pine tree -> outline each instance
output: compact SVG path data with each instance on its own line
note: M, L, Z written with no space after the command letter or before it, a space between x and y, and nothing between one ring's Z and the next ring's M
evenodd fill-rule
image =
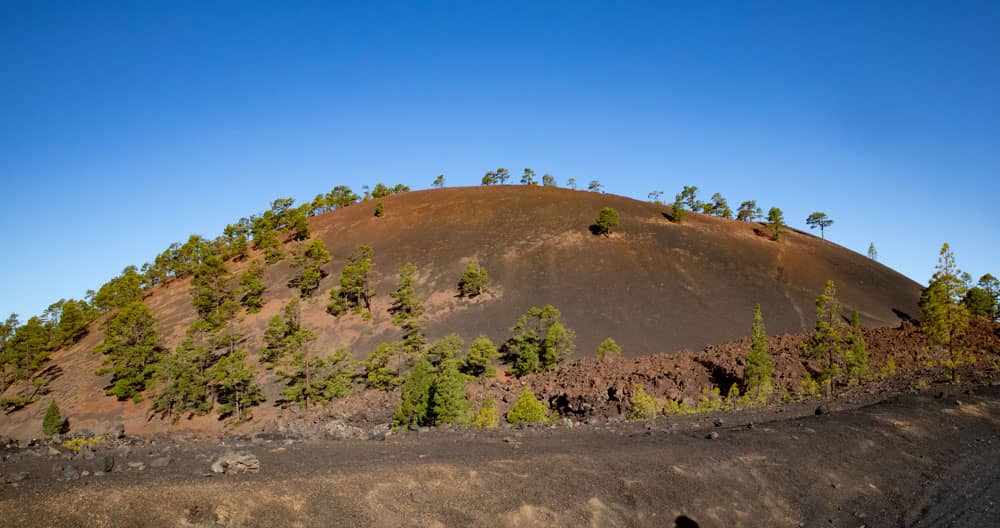
M263 252L265 257L265 264L271 264L280 261L283 257L277 235L274 215L272 211L267 211L260 216L252 218L251 230L254 244L254 248Z
M97 371L97 375L112 374L111 385L104 391L109 395L115 396L120 400L131 398L136 402L142 401L141 395L154 372L154 367L159 356L153 312L141 302L135 302L126 306L112 319L108 322L104 335L104 341L94 350L106 356L101 369Z
M494 343L486 336L480 336L472 342L468 355L465 357L461 366L461 371L466 374L477 378L482 377L494 377L496 374L496 369L491 363L493 360L498 359L500 355Z
M436 177L432 184L434 187L439 188L443 188L445 185L445 176L442 174Z
M402 385L401 400L394 415L393 428L405 428L430 425L430 405L431 389L434 382L435 370L426 355L421 355L411 371L406 377Z
M307 246L300 255L296 256L292 263L293 267L299 267L304 268L298 280L298 286L303 297L309 297L318 287L320 282L325 275L320 268L331 260L330 255L321 239L316 239Z
M868 257L873 260L878 260L878 253L876 248L873 241L872 243L871 241L868 251Z
M33 390L27 400L33 400L36 394L42 390L46 382L44 377L33 377L42 367L53 350L53 333L50 325L37 316L31 318L23 325L17 326L17 316L12 314L4 325L8 334L4 347L5 351L0 364L0 374L5 374L0 379L0 387L5 389L12 383L20 381L28 385Z
M842 373L840 363L843 356L846 330L842 319L840 302L837 298L837 289L833 280L828 280L823 293L816 300L816 326L811 338L802 345L802 352L808 357L817 357L826 359L826 363L821 374L821 379L828 384L828 390L832 391L832 386L835 381Z
M464 342L459 335L453 333L438 340L429 347L426 354L428 359L436 369L446 362L456 360L457 356L461 353L464 347Z
M600 211L595 223L594 233L600 235L609 236L613 227L619 226L619 214L615 209L608 207L603 207Z
M441 363L438 374L435 376L431 391L430 408L434 425L448 424L464 426L468 426L472 418L471 405L467 393L467 377L459 372L457 362L452 358Z
M868 379L870 372L870 357L867 350L859 315L858 310L852 310L850 340L850 347L846 357L846 362L848 378L853 382L862 382Z
M525 168L521 180L521 185L537 185L537 181L535 179L535 171L529 168Z
M806 224L812 229L819 227L821 230L821 238L825 239L825 228L830 227L835 222L823 212L814 212L807 217Z
M64 432L67 424L67 421L61 416L60 411L55 401L52 401L48 407L42 423L42 430L45 435L50 436Z
M468 262L465 270L458 284L459 295L465 297L473 297L483 294L486 290L489 280L488 273L484 266L479 265L478 261L474 259Z
M296 403L305 408L315 404L325 404L333 399L349 395L354 391L351 381L352 373L349 369L349 352L343 348L336 350L330 357L319 357L312 349L311 342L317 338L311 329L302 328L291 337L292 353L286 358L286 368L277 371L277 375L282 378L286 385L281 392L283 401Z
M303 204L303 205L291 211L289 215L289 229L292 234L292 239L298 241L307 240L310 236L310 232L308 224L308 220L311 204Z
M783 213L779 207L771 207L768 214L767 225L772 234L770 238L774 241L778 241L783 233L786 226L783 215Z
M263 294L265 287L263 280L263 276L265 269L260 260L255 260L250 265L248 269L240 277L240 304L247 309L247 313L256 313L260 311L263 306Z
M758 400L762 395L766 395L771 386L771 382L773 374L773 360L770 354L766 331L760 307L758 303L754 308L753 322L751 330L751 342L744 371L744 385L748 394L753 391Z
M426 339L422 331L422 326L419 321L424 312L424 308L415 290L414 284L417 268L411 263L406 263L399 272L400 282L395 291L389 294L393 301L390 311L393 315L393 324L404 330L403 345L409 355L413 355L419 353L426 343Z
M59 346L69 346L76 342L83 336L86 331L86 326L89 321L87 316L81 307L81 303L71 299L63 303L56 332L56 340Z
M154 380L156 391L153 401L152 410L177 422L184 413L198 414L206 413L213 407L210 398L207 365L214 362L214 356L206 341L203 333L192 332L172 353L165 356L156 365Z
M597 350L596 355L599 359L603 359L607 357L620 357L622 353L622 349L613 339L609 337L600 344Z
M513 424L538 423L542 423L550 421L546 405L537 399L530 387L525 387L520 394L517 400L510 410L507 414L507 422Z
M560 361L573 352L574 348L575 333L571 330L567 328L560 322L556 321L549 327L543 342L543 347L540 355L541 367L545 370L551 370L555 368Z
M675 223L682 223L686 215L684 200L682 194L678 194L675 196L675 200L672 205L671 220Z
M370 310L370 304L374 293L370 284L369 274L374 265L372 259L375 251L369 246L361 246L352 251L348 257L340 278L340 287L331 289L330 294L331 301L327 308L332 315L339 316L350 310L360 314L362 310Z
M219 404L217 411L220 419L232 416L237 424L252 419L251 408L266 400L260 387L255 381L255 368L246 364L246 350L239 350L222 356L209 371L209 378L215 388L217 400Z
M758 207L756 201L752 200L748 200L743 202L742 202L738 208L737 215L737 220L741 221L750 222L757 220L762 217L762 209Z
M365 383L369 388L386 391L391 390L402 383L395 360L401 353L401 346L396 344L390 345L382 342L361 364L364 370Z
M214 328L219 328L233 316L237 307L227 286L230 277L223 261L220 257L211 254L195 271L191 283L192 302L200 318Z
M292 343L289 339L301 329L299 301L298 297L293 297L285 306L281 313L272 317L264 334L264 340L265 346L261 353L261 360L268 364L269 369L290 352Z
M969 311L961 302L966 292L967 288L949 246L946 242L941 249L936 270L920 299L921 319L921 327L927 338L928 346L933 350L943 350L948 354L944 362L951 372L953 380L957 381L957 368L966 361L968 357L962 348L958 346L958 341L965 333L969 324Z
M702 212L723 218L730 219L733 217L733 213L726 199L719 193L713 194L711 202L702 206Z
M677 199L683 202L688 209L696 212L702 209L704 204L697 199L698 186L684 186Z
M561 324L559 310L549 304L541 308L531 307L510 330L514 334L507 344L507 348L514 361L513 369L514 375L521 376L534 372L553 369L560 360L571 354L574 348L575 333Z
M383 203L380 199L376 204L374 211L374 216L380 218L384 216L384 207Z
M553 187L557 186L557 182L555 177L547 173L542 175L542 185L548 187Z
M127 266L121 274L100 287L93 299L94 304L99 310L104 311L116 308L122 308L134 302L141 301L142 297L142 278L134 266Z

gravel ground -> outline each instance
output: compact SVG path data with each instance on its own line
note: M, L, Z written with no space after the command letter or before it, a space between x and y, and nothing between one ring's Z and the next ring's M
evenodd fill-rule
M653 422L479 431L439 430L392 435L381 441L306 441L270 436L241 442L162 437L96 449L92 458L49 455L48 446L3 451L0 514L4 526L739 526L1000 526L1000 472L995 463L1000 455L1000 386L948 386L877 402L835 402L819 410L811 403L732 413L659 419ZM212 457L229 449L250 451L260 459L260 472L229 475L210 472ZM117 470L95 476L110 455Z

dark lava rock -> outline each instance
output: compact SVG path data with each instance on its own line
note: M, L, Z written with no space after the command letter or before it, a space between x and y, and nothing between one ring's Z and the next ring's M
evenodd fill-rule
M88 467L90 471L96 474L99 473L111 473L115 468L115 458L109 454L101 457L97 457L91 461Z

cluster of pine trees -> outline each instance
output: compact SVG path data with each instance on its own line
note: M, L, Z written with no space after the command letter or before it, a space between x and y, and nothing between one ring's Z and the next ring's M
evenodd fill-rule
M41 316L32 317L22 324L18 316L12 313L0 326L0 393L16 383L24 385L18 392L25 397L0 401L4 408L24 406L46 392L46 379L38 373L53 350L73 344L85 334L87 326L101 316L109 312L116 317L129 308L126 315L134 318L141 309L130 305L141 301L144 290L181 278L190 277L196 293L193 301L201 319L213 328L229 318L240 304L252 313L260 309L263 302L263 275L266 264L272 264L284 258L283 242L309 239L308 217L360 202L409 191L407 185L388 186L379 182L371 189L365 186L360 196L345 186L336 186L328 193L318 195L312 202L296 207L294 198L275 199L268 210L226 226L221 236L211 239L192 234L185 243L175 243L140 268L129 266L95 291L89 290L83 300L61 300L49 306ZM294 262L304 270L298 284L304 296L310 295L323 277L319 268L329 257L321 246L309 246ZM221 285L230 279L225 273L225 262L249 259L251 249L261 252L264 262L255 261L247 272L240 277L240 289L234 297ZM124 388L143 376L123 373L114 377L115 392L133 397L133 391ZM101 372L114 372L114 366L108 366ZM114 349L116 337L106 342Z

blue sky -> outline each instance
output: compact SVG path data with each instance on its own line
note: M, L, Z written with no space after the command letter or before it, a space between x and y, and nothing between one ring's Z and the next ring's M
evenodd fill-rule
M883 262L922 283L931 275L941 243L951 242L960 267L974 275L999 272L997 243L1000 154L1000 4L993 2L495 2L267 2L6 2L0 3L0 179L4 198L0 221L6 239L0 265L0 313L36 314L60 297L80 297L132 263L139 264L192 233L215 236L225 224L263 209L275 196L309 198L338 184L397 183L425 188L442 172L450 185L477 184L485 171L502 165L518 175L523 166L582 182L597 178L612 192L644 199L652 189L671 195L693 183L707 196L721 191L734 205L747 198L783 208L790 223L803 228L806 215L820 209L836 220L827 237L861 253L874 240Z

